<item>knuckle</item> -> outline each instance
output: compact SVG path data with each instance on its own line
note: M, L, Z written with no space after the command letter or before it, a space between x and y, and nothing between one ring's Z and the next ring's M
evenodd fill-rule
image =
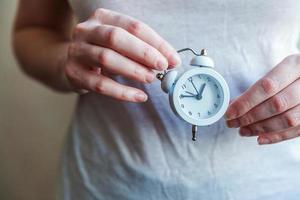
M282 134L278 134L278 138L279 140L277 141L281 141L289 139L289 135L288 131L283 132Z
M94 33L92 34L98 35L102 35L103 31L103 27L100 25L98 25L94 27L92 31Z
M104 93L105 89L105 87L103 83L103 81L104 80L100 79L98 80L97 80L94 87L96 92L100 93Z
M264 126L257 124L255 125L248 126L254 135L259 135L257 134L262 133L266 132L266 130Z
M74 28L73 35L75 39L77 38L84 33L87 29L85 24L84 22L82 23L77 24Z
M76 43L72 42L68 47L68 55L69 57L73 57L76 53L78 51L78 47Z
M152 55L153 55L151 47L147 46L144 48L143 55L143 59L146 60L151 60Z
M108 31L107 36L107 41L109 45L113 46L117 45L120 41L122 37L121 36L123 33L122 28L117 27L113 27L115 28L112 28Z
M129 99L128 98L127 91L124 89L122 89L120 93L120 94L119 98L123 100Z
M236 101L237 105L237 109L238 107L237 112L240 113L245 113L252 108L252 106L249 100L247 99L245 99L241 100L243 99Z
M284 96L280 95L277 95L272 98L272 102L273 108L276 113L279 113L284 111L288 108L288 104L286 98Z
M108 10L107 10L103 8L99 8L95 10L92 16L98 18L96 19L100 19L107 14Z
M279 142L283 140L284 140L284 138L286 137L282 136L286 134L275 134L270 138L272 142L272 143Z
M261 125L256 125L254 129L254 131L256 134L260 133L267 132L267 128L265 126Z
M74 79L72 78L76 77L76 73L74 69L73 70L70 64L67 64L64 70L65 71L65 75L66 75L68 79Z
M161 39L158 44L158 48L157 49L161 52L164 50L167 45L167 42L165 40Z
M299 121L297 117L294 117L296 116L292 113L289 113L289 112L285 114L284 117L286 123L288 127L294 127L298 125L299 125Z
M108 50L101 50L100 52L99 50L98 57L99 63L103 65L103 66L107 66L109 63L111 59L110 60L111 52Z
M247 125L253 123L254 120L253 119L252 115L249 113L245 115L241 118L241 122L243 125Z
M273 79L266 77L262 79L261 82L261 86L264 92L268 95L273 94L277 91L278 87L277 83L273 80Z
M142 22L138 21L135 21L131 22L128 28L128 31L134 35L140 35L143 30L144 30L144 26L145 26Z
M71 66L67 64L64 70L65 75L67 80L71 87L76 88L78 88L80 84L80 79L78 75L78 72L71 67Z
M133 77L138 80L140 80L144 82L146 82L145 73L143 69L142 71L142 69L138 67L134 67Z

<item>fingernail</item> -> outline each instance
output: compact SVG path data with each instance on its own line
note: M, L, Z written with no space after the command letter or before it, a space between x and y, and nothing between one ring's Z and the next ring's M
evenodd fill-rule
M226 117L228 121L229 120L236 118L237 114L237 110L233 107L230 107L227 111L225 117Z
M157 68L160 70L164 70L167 69L168 65L166 60L162 61L164 60L158 60L157 64Z
M172 54L170 57L170 61L169 65L171 66L175 66L181 63L181 60L178 54L176 53Z
M230 128L236 128L240 126L240 124L238 120L230 120L232 121L227 121L227 126Z
M261 144L269 144L272 142L267 138L259 137L258 139L258 143Z
M239 130L241 136L251 136L252 135L252 131L248 128L241 128L240 131Z
M147 99L147 95L144 94L140 92L139 92L135 94L135 100L139 102L145 102Z

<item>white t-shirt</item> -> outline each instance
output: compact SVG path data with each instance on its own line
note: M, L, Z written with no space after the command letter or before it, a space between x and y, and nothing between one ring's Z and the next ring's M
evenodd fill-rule
M118 77L119 82L146 90L149 96L149 101L140 104L116 101L108 97L93 93L80 96L68 137L62 163L62 196L67 200L95 200L104 199L157 200L164 199L181 200L185 199L192 200L258 199L287 200L300 199L300 138L273 145L263 146L257 145L256 138L243 138L239 136L238 129L227 129L224 118L211 126L199 128L198 142L191 141L191 126L176 117L170 108L167 95L160 90L160 81L150 84L141 84ZM233 0L126 0L69 0L80 21L87 19L95 9L101 7L114 10L134 17L148 24L177 49L188 47L198 50L205 48L214 60L218 71L224 76L229 85L232 99L239 95L288 55L298 53L298 44L300 28L300 0L247 0L243 1ZM185 56L184 63L188 63L189 56Z

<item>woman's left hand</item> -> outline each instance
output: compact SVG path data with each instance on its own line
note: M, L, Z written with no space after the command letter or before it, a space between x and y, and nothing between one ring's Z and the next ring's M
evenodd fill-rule
M228 127L235 128L240 127L240 132L241 136L258 136L258 144L271 144L294 138L300 136L300 55L291 55L286 58L274 68L265 76L257 82L240 96L231 103L226 113L227 123Z

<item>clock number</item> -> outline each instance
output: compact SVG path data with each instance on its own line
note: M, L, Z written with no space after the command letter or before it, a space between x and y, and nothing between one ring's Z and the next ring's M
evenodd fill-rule
M206 113L209 115L211 115L211 112L209 111Z
M184 104L181 104L181 107L184 108Z
M219 106L215 103L214 102L214 107L217 108Z
M218 100L220 97L220 95L218 93L217 96Z
M207 77L207 81L210 82L211 81L210 77Z
M198 112L198 116L201 117L201 113Z
M197 76L200 78L198 79L202 79L202 76L201 75Z
M182 89L186 89L186 85L184 83L182 86Z
M192 112L191 111L187 112L190 114L188 115L192 115Z
M183 97L183 95L180 95L179 98L182 99Z
M218 88L217 84L214 84L215 88L218 89Z

